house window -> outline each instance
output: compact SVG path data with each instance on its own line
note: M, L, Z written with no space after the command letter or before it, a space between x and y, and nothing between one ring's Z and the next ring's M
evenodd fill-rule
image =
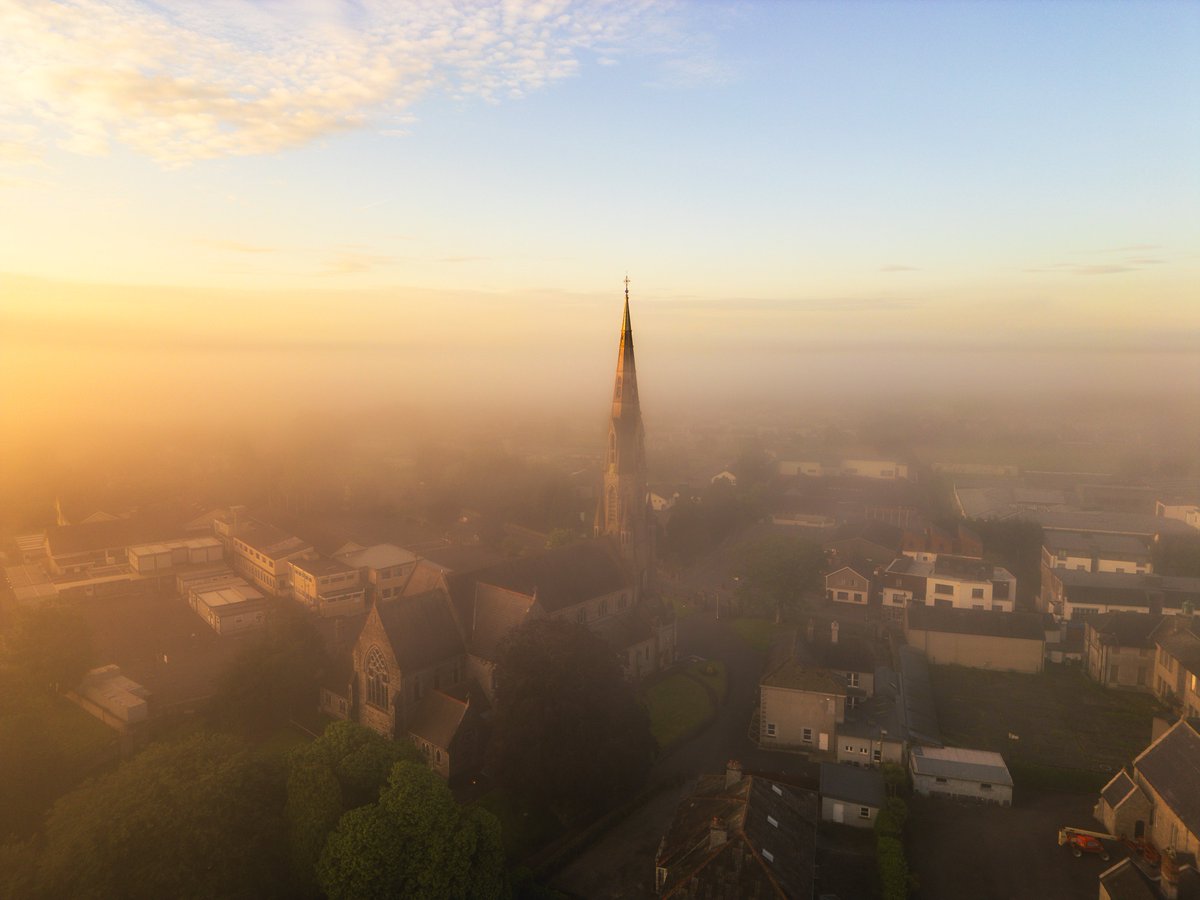
M948 780L944 777L935 777L935 782L939 784L946 784Z
M855 749L852 745L848 744L843 746L846 753L852 753Z
M847 591L837 591L836 596L836 600L844 601L849 599L849 595Z
M848 685L852 687L860 687L860 673L856 672L847 672L846 675Z
M872 753L873 762L877 763L881 763L881 749L875 748Z
M766 725L766 734L771 737L776 736L776 723L768 722Z
M864 746L859 748L859 753L862 755L866 755L868 751L867 747Z
M980 786L981 790L986 791L992 791L992 784L988 783L981 783Z
M859 811L859 819L870 819L870 808L865 806L860 806Z
M375 707L386 710L389 704L389 676L386 664L378 648L372 648L368 655L365 666L367 703Z
M803 728L802 731L802 739L804 743L812 743L813 739L813 732L811 728Z
M973 588L971 593L972 599L983 599L984 595L984 588Z
M952 585L938 583L940 584L935 584L934 593L947 594L954 594L954 589Z

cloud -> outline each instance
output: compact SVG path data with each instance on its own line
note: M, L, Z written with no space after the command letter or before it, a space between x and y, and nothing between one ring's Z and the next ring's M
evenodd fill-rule
M351 4L162 0L154 4L132 0L0 0L0 122L35 123L39 137L77 154L104 154L115 141L170 167L208 158L271 153L343 131L370 126L386 132L403 132L413 121L406 108L432 91L493 101L524 95L578 72L580 53L594 50L609 59L628 37L645 31L660 12L650 0L616 3L565 0L445 3L435 0L401 4L372 0Z
M490 257L482 256L448 256L439 258L438 257L437 262L453 264L490 260Z
M317 274L329 276L357 274L394 265L396 261L395 257L353 250L346 250L334 254L326 259L323 269Z
M902 264L891 264L882 266L877 270L880 272L891 273L919 271L916 267Z
M210 248L245 254L259 254L276 252L279 248L270 246L254 245L232 240L212 239L196 239L196 243Z

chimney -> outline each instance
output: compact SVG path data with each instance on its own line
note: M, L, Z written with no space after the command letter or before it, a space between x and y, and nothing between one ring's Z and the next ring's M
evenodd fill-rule
M830 623L830 640L832 644L837 644L838 642L839 623L835 620Z
M725 787L728 789L739 783L743 777L743 768L740 762L734 759L730 759L727 763L725 782Z
M711 821L710 825L709 844L709 849L715 849L724 845L727 841L727 832L725 827L718 816L714 816Z

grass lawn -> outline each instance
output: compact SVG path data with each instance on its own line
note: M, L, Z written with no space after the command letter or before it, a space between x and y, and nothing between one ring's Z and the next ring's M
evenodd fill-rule
M726 669L724 663L714 660L694 663L685 670L706 685L715 693L718 703L723 703L728 689Z
M733 621L732 625L736 633L754 649L765 654L770 647L776 634L784 630L784 626L776 625L772 620L756 618L738 618Z
M1143 750L1150 741L1152 717L1157 706L1153 698L1142 693L1110 691L1089 680L1079 668L1047 664L1046 672L1037 675L997 672L953 666L929 666L943 739L949 744L1001 752L1012 768L1018 785L1089 791Z
M643 694L650 716L652 733L660 748L667 749L713 715L715 710L708 694L703 685L682 671L676 671L646 688Z
M495 815L501 823L503 844L506 855L510 861L518 861L562 834L562 826L550 811L523 800L500 788L495 788L478 799L477 805Z

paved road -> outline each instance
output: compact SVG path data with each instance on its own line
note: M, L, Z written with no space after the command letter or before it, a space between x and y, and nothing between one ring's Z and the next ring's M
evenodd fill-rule
M761 751L750 741L747 731L756 696L761 664L760 657L711 611L689 616L678 623L680 656L697 655L724 661L728 675L728 696L711 727L660 761L652 772L651 783L686 779L684 786L665 789L584 852L553 879L553 886L582 898L632 898L653 896L654 858L660 838L668 827L677 804L687 795L699 775L722 772L728 760L737 758L747 770L787 773L794 777L808 773L802 756Z

